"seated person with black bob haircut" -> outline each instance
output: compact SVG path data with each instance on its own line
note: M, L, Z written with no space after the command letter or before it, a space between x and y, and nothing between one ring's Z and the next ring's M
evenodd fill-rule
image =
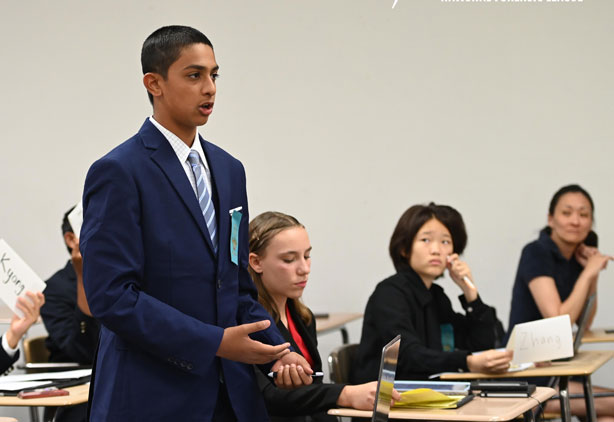
M369 299L365 310L361 341L356 361L355 382L365 382L377 379L382 347L397 335L402 335L396 378L404 380L427 379L429 375L446 371L503 372L507 370L512 357L512 352L491 350L495 345L498 322L493 308L483 303L474 284L470 268L459 256L466 246L467 236L461 215L451 206L431 204L412 206L402 215L391 238L389 250L397 273L379 283ZM442 276L446 269L463 293L459 298L465 314L456 313L442 287L435 283L436 279ZM477 355L471 355L475 351L485 351Z

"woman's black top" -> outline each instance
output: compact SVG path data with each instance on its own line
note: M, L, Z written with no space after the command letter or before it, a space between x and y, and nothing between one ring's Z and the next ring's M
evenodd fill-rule
M401 334L401 342L396 379L406 380L425 379L432 374L449 371L467 370L466 356L473 351L486 350L494 347L497 321L494 309L483 303L479 297L471 303L467 303L463 294L459 298L466 315L454 312L449 299L441 286L434 284L428 290L420 277L412 269L408 268L379 283L369 299L365 310L361 341L353 372L355 377L354 382L365 382L377 379L383 346L397 335Z
M513 288L510 316L508 327L508 336L516 324L527 322L543 318L529 289L529 282L538 277L545 276L553 278L561 301L565 301L569 296L583 268L573 256L568 260L564 257L546 230L542 230L538 239L528 244L523 248Z

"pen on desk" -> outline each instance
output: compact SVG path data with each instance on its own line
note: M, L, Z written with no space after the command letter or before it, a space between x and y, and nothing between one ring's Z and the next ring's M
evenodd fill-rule
M323 377L323 372L315 372L310 376L313 377ZM273 378L275 378L277 373L275 372L270 372L269 374L268 372L268 377Z

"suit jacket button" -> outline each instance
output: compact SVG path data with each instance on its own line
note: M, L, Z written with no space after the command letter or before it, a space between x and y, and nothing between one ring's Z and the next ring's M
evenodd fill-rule
M221 285L222 283L221 279L218 279L217 282L217 288L220 289L221 289Z

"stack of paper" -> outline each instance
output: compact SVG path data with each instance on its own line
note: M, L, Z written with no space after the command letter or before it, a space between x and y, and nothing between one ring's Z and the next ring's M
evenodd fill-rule
M91 376L91 369L81 369L81 370L41 373L16 375L0 376L0 391L19 391L25 389L35 388L45 386L57 382L65 380L79 379L84 377Z
M456 396L443 394L428 388L421 388L402 392L400 401L395 402L394 407L405 408L455 408L458 402L466 398L466 395L460 395Z

